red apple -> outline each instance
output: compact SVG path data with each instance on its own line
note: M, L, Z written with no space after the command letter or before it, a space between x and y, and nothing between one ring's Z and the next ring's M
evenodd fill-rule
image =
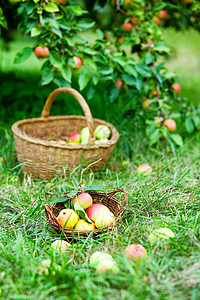
M105 205L98 203L94 203L96 204L92 204L86 211L86 213L89 218L90 219L94 222L95 222L97 218L101 213L106 211L110 211L109 208L108 209Z
M165 18L167 17L167 12L164 10L160 10L159 13L160 14L160 18L164 19Z
M122 25L122 28L126 31L130 31L134 28L133 27L132 23L128 22L124 22Z
M65 4L66 2L66 0L54 0L56 1L54 2L59 4L60 3Z
M81 142L80 134L78 133L73 133L69 136L68 143L71 144L77 144Z
M152 168L147 164L142 164L138 166L137 171L138 174L143 174L141 175L147 176L152 172Z
M153 96L157 96L158 95L158 91L154 90L153 89L152 94Z
M120 80L118 80L115 82L115 86L118 88L122 88L121 87L123 83L122 80L118 79Z
M154 16L153 19L153 23L158 25L162 22L161 21L158 17Z
M144 45L149 47L153 45L154 43L154 41L152 40L148 41L145 43L146 44Z
M129 260L132 260L139 261L145 257L147 256L147 252L146 250L142 245L138 244L132 244L128 246L125 250L125 254Z
M143 108L146 109L149 107L150 103L150 99L147 99L143 101L142 104Z
M73 57L75 64L75 68L78 69L82 66L82 61L79 57L75 56Z
M177 94L181 91L181 87L180 84L175 82L176 83L172 84L172 88L174 89L175 93L177 93Z
M63 140L59 139L58 141L57 139L57 143L61 145L63 145L67 144L67 142Z
M79 195L72 200L73 207L74 205L77 200L78 202L78 203L83 209L87 209L88 207L92 205L93 201L92 196L91 198L90 194L84 192L84 193L79 194Z
M176 122L172 119L166 119L165 121L164 119L163 125L167 126L169 130L169 131L173 132L176 128Z
M131 18L131 22L135 25L141 23L142 20L136 16L134 16Z
M120 36L122 37L119 37L118 42L120 45L124 40L124 36Z
M44 58L46 58L49 54L49 49L47 47L37 46L34 50L36 56L41 59Z

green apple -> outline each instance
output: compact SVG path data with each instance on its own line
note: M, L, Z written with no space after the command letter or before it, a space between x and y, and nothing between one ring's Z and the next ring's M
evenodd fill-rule
M71 244L66 242L67 241L61 240L56 240L51 244L51 248L52 248L58 252L65 253L68 247L72 245Z
M95 130L94 133L94 135L97 139L106 138L108 139L110 136L111 132L109 128L107 127L109 126L103 125L98 125Z
M89 142L89 136L90 136L89 132L89 128L88 127L84 127L81 131L80 136L81 140L81 144L88 144Z
M113 213L109 211L104 211L106 212L102 212L97 218L95 222L95 225L98 229L101 228L105 227L113 223L114 223L115 219L115 217Z
M155 230L149 235L148 239L150 243L152 243L158 239L162 238L163 239L169 240L170 238L174 238L175 235L174 235L173 231L168 228L160 228Z
M98 251L97 251L93 253L90 258L89 263L90 267L95 268L101 261L108 260L112 260L112 256L109 254L104 252Z
M113 273L117 273L119 272L119 268L116 263L113 259L105 259L98 263L96 267L96 271L99 273L109 272Z

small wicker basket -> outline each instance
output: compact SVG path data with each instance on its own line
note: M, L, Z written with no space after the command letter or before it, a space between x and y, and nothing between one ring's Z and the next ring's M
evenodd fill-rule
M127 192L123 189L117 189L113 191L106 193L98 191L87 191L87 193L89 193L93 199L93 203L99 203L103 204L109 208L116 218L114 224L111 224L106 227L99 229L83 231L74 230L74 229L65 228L63 232L66 234L72 235L87 235L91 233L92 231L93 235L97 235L101 234L101 233L113 228L113 226L115 226L121 221L123 216L125 212L125 208L127 203L128 197ZM60 211L65 208L64 203L58 203L56 204L51 205L47 204L44 204L45 210L45 217L50 225L57 233L61 233L63 229L63 228L56 219ZM122 205L115 197L113 197L116 193L120 193L118 192L124 193L124 201ZM71 198L67 196L66 197L66 201L71 203Z
M111 154L119 137L119 134L115 127L111 124L102 120L97 119L93 119L89 108L85 100L75 89L62 87L54 90L47 99L42 112L41 118L35 118L18 121L12 125L12 129L14 136L17 157L22 169L25 174L31 174L33 178L50 179L63 172L64 168L67 174L77 166L82 164L83 166L91 165L90 169L95 172L100 171L107 161ZM74 115L70 116L59 116L49 117L51 106L56 96L62 93L69 93L78 101L82 108L85 116L78 116ZM53 139L57 139L63 136L61 135L68 136L75 132L80 132L85 126L89 126L90 138L90 143L86 145L80 144L52 144L49 139L49 135ZM94 130L97 126L102 124L108 126L111 132L111 136L108 142L103 144L94 144Z

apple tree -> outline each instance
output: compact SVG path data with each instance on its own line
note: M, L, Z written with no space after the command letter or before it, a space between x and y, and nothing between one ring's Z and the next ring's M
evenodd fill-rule
M178 2L174 0L170 1L140 0L98 0L94 1L56 0L16 0L15 8L19 19L19 30L33 38L36 42L33 48L26 47L17 53L14 62L19 63L27 59L33 53L40 59L44 60L41 70L41 87L53 83L57 86L74 87L74 77L80 91L87 92L87 97L92 98L98 90L107 101L119 107L124 119L129 118L128 122L136 115L144 125L146 134L152 146L164 138L171 146L182 145L182 138L177 125L180 119L184 120L187 132L191 132L200 126L200 114L198 110L192 109L187 116L187 105L179 95L180 87L176 74L167 70L165 63L171 52L163 37L162 27L172 27L180 30L191 27L200 30L200 21L198 17L200 10L200 5L198 1L184 0ZM0 25L6 27L6 22L2 16Z

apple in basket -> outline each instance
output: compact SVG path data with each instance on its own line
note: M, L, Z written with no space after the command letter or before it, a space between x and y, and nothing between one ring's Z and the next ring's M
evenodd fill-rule
M103 228L115 222L115 217L113 213L109 211L105 211L103 212L96 218L95 225L98 229Z
M73 210L71 209L62 209L57 217L57 219L61 226L67 228L73 228L76 224L78 222L79 218L78 214Z
M72 201L73 207L76 201L78 201L78 203L83 209L87 209L89 207L93 204L93 200L90 194L83 192L85 193L82 193L75 197Z
M99 140L95 140L94 144L104 144L109 142L110 141L106 138L100 138Z
M71 144L79 144L81 140L80 135L79 133L73 133L69 136L68 143Z
M89 142L89 134L90 136L89 132L89 128L88 127L84 127L81 131L80 135L81 143L82 144L88 144Z
M92 204L88 209L87 207L86 213L90 220L93 220L91 221L95 222L98 216L102 213L106 211L110 212L109 208L102 204L98 203L96 203Z
M106 138L108 139L110 136L111 132L108 126L104 125L98 125L95 130L94 133L94 135L97 139Z
M75 228L75 230L81 231L82 233L82 231L93 230L96 228L94 223L92 222L93 223L89 223L83 219L80 219L76 225Z

